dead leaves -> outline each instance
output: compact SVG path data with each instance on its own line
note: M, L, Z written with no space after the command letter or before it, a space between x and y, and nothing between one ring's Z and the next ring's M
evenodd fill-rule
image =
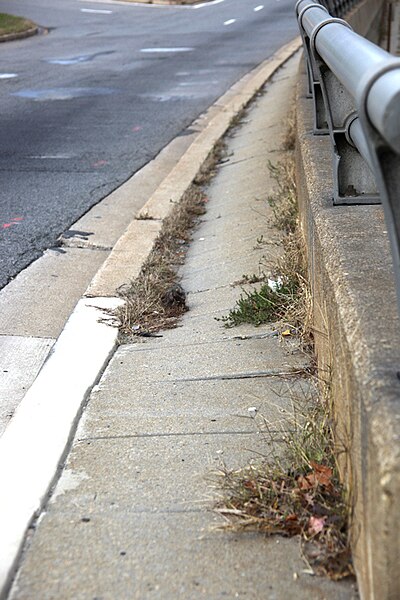
M315 489L319 486L323 487L330 491L334 490L333 489L332 480L333 471L330 467L312 462L310 462L312 469L311 473L305 476L299 476L297 481L299 489L307 491L310 490Z
M280 534L289 537L301 535L304 554L315 572L327 575L333 579L340 579L353 573L347 533L347 507L343 499L343 491L331 466L310 461L310 469L306 472L293 474L285 473L267 464L257 470L252 467L243 472L224 472L225 489L229 494L223 503L218 506L217 511L225 517L231 529L256 529L270 535Z

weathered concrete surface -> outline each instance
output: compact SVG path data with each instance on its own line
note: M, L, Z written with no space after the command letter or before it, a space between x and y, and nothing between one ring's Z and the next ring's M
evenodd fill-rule
M397 308L391 259L382 208L378 206L333 207L332 202L332 172L329 139L312 136L311 101L305 98L305 78L301 78L297 99L298 113L298 187L313 290L316 339L319 363L322 369L331 371L339 443L345 451L342 458L343 475L350 486L354 508L352 535L356 568L362 599L397 600L400 590L400 539L398 525L400 521L400 382L398 375L400 368L400 326Z
M114 246L113 251L105 262L95 275L87 289L85 295L89 297L112 297L116 296L116 291L127 282L128 272L132 280L138 276L147 257L151 251L158 236L161 230L162 223L158 221L148 220L133 220L127 229Z
M277 433L287 425L285 421L291 410L290 397L302 397L308 393L308 384L294 377L274 377L188 382L175 382L139 383L136 372L131 369L131 362L130 358L124 367L109 371L106 386L103 381L93 392L79 431L79 439L88 439L87 436L102 437L135 435L140 436L144 430L149 436L164 433L184 434L190 431L200 434L228 434L233 431L252 433L259 427L263 429L262 415L269 415L269 420ZM248 407L255 407L261 417L252 418L249 414ZM110 392L112 388L115 400L110 404ZM147 402L143 403L143 394L147 394Z
M262 420L249 419L248 407L256 407L277 431L290 403L287 391L305 385L305 380L277 376L283 370L304 367L305 357L295 352L291 344L271 336L271 328L240 327L229 332L214 320L215 306L212 297L216 291L216 303L222 310L225 290L225 315L232 306L232 289L238 298L240 290L229 286L215 290L213 285L207 293L189 292L189 305L197 314L186 313L179 329L163 332L163 337L118 349L97 387L92 393L60 479L28 542L10 599L140 599L181 600L203 598L301 599L351 600L356 594L350 582L335 583L304 574L297 541L217 532L211 529L218 522L211 512L210 472L222 464L236 468L269 452L268 439L261 431ZM275 159L281 146L280 131L287 111L297 61L290 61L252 110L242 131L253 132L244 145L239 132L229 142L237 160L253 145L253 166L258 165L255 188L267 198L272 188L265 166L269 157ZM210 218L221 224L216 233L222 239L234 238L237 230L224 218L241 205L240 182L249 165L244 160L237 170L222 169L209 191ZM252 207L259 203L254 194L245 217L250 232L243 252L252 253L256 267L261 256L255 240L262 233L268 237L268 225ZM211 265L217 260L225 280L237 280L242 276L241 265L222 261L231 246L221 245L218 253L203 259ZM197 232L182 274L190 291L192 262L197 260L208 221ZM229 182L231 203L218 207L224 217L212 216L212 204L220 202L222 187ZM269 129L269 138L257 141L262 128ZM271 107L279 96L280 119ZM272 91L278 85L280 96Z
M221 522L207 512L128 513L111 507L109 517L76 512L58 515L48 514L41 526L41 536L34 540L32 548L43 559L35 565L36 577L27 588L26 581L21 581L14 594L14 598L50 600L85 600L99 597L105 600L182 599L211 599L239 598L288 600L303 599L323 600L329 598L336 600L347 600L349 596L345 585L301 575L303 566L294 540L276 539L263 539L253 534L239 536L211 530ZM45 590L41 584L41 579L51 577ZM294 573L300 575L295 582Z
M110 252L102 250L70 248L66 249L52 249L45 252L43 256L23 271L0 292L0 335L6 335L52 338L58 337L77 302L83 294L88 283L98 270Z
M363 0L359 3L345 17L346 20L356 32L374 42L375 43L379 42L382 31L383 24L382 19L383 8L385 3L380 0Z

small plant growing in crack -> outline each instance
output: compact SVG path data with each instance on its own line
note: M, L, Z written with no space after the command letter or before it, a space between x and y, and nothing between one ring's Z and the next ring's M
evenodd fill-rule
M249 291L244 289L233 309L225 316L218 318L227 327L232 327L245 323L249 323L258 326L267 323L275 323L283 330L296 332L300 337L302 345L306 350L312 350L313 338L311 323L311 297L308 280L304 242L298 221L298 212L293 160L288 159L275 167L270 164L270 170L277 182L276 194L267 200L272 209L272 224L284 234L281 244L283 248L283 254L274 267L270 276L262 279L263 284L260 288ZM257 241L259 245L265 241L262 235ZM257 281L247 281L243 278L242 283L257 283Z

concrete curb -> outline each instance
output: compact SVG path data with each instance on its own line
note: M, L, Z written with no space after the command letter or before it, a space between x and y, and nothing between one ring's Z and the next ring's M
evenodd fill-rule
M0 441L0 480L6 493L0 499L0 528L2 532L0 551L0 598L5 598L16 567L26 533L45 503L49 492L60 468L86 399L112 355L116 344L117 330L106 323L107 311L122 302L116 295L116 287L128 281L138 273L150 253L163 221L170 211L174 203L178 201L188 188L215 144L227 131L233 118L269 79L300 48L300 39L296 38L235 84L213 107L214 115L183 156L143 208L144 213L150 214L154 219L135 219L117 243L106 262L94 278L85 295L77 305L38 376L22 401Z
M300 75L297 98L297 186L302 224L306 242L314 308L314 332L319 368L324 377L330 374L337 443L342 477L347 484L353 511L351 531L353 555L361 599L392 600L398 597L400 586L400 540L398 532L400 509L397 500L400 494L400 382L398 376L400 361L400 325L397 308L392 260L381 206L333 206L332 199L333 180L331 147L329 137L312 135L313 120L311 100L307 99L306 75L304 69ZM377 18L370 20L375 0L366 0L360 7L366 11L365 15L353 13L352 23L362 34L375 37Z
M312 136L313 120L311 101L306 98L306 72L302 70L297 94L297 185L301 219L306 242L314 308L314 333L319 367L322 374L330 373L336 432L342 476L348 487L353 510L351 531L353 555L361 599L392 600L398 597L400 586L400 539L398 534L400 482L400 382L398 376L400 364L400 324L396 300L392 262L381 206L365 206L333 207L332 200L333 179L331 146L328 136ZM376 0L364 0L346 19L357 32L376 41L379 31L381 3Z
M3 492L0 496L0 528L2 532L0 548L0 598L5 597L19 550L29 525L42 506L66 451L71 434L80 415L81 408L91 389L107 364L116 345L117 331L105 322L99 322L99 316L107 316L101 311L113 309L121 303L120 299L99 299L93 300L81 300L78 304L34 383L24 397L0 440L0 476Z
M400 364L400 325L398 316L391 258L381 206L332 207L332 161L329 140L313 137L311 109L304 84L298 95L298 136L297 185L302 223L306 241L313 300L315 341L319 368L324 377L330 373L336 433L342 475L350 492L352 504L352 539L353 553L361 599L389 600L397 598L400 587L400 539L398 533L400 506L396 499L400 494L400 382L397 376Z
M36 26L32 28L25 31L21 32L6 34L0 36L0 43L11 41L24 39L30 37L31 37L39 33L40 29L38 26Z

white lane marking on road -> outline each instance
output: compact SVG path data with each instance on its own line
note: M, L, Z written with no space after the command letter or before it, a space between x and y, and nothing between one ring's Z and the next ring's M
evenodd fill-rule
M9 79L17 77L18 75L14 73L0 73L0 79Z
M192 6L193 9L197 9L214 5L224 2L224 0L213 0L209 2L205 2L197 5Z
M254 8L254 12L257 12L263 9L264 9L264 5L260 5Z
M146 53L160 53L187 52L192 51L195 49L191 47L172 47L170 48L156 47L154 48L142 48L139 52Z
M108 10L92 9L81 8L80 11L84 13L103 14L112 14L113 11L112 10Z
M74 156L70 154L59 154L55 155L31 155L26 158L33 159L59 159L63 159L63 160L72 158Z
M79 58L65 59L50 59L46 61L50 64L52 64L65 66L70 65L77 64L81 62L85 62L84 58L80 57L82 58L77 57Z
M224 22L225 27L226 26L230 25L236 22L236 19L230 19Z
M178 86L181 87L203 86L214 85L220 83L219 80L211 80L207 81L196 81L182 82L178 83Z

